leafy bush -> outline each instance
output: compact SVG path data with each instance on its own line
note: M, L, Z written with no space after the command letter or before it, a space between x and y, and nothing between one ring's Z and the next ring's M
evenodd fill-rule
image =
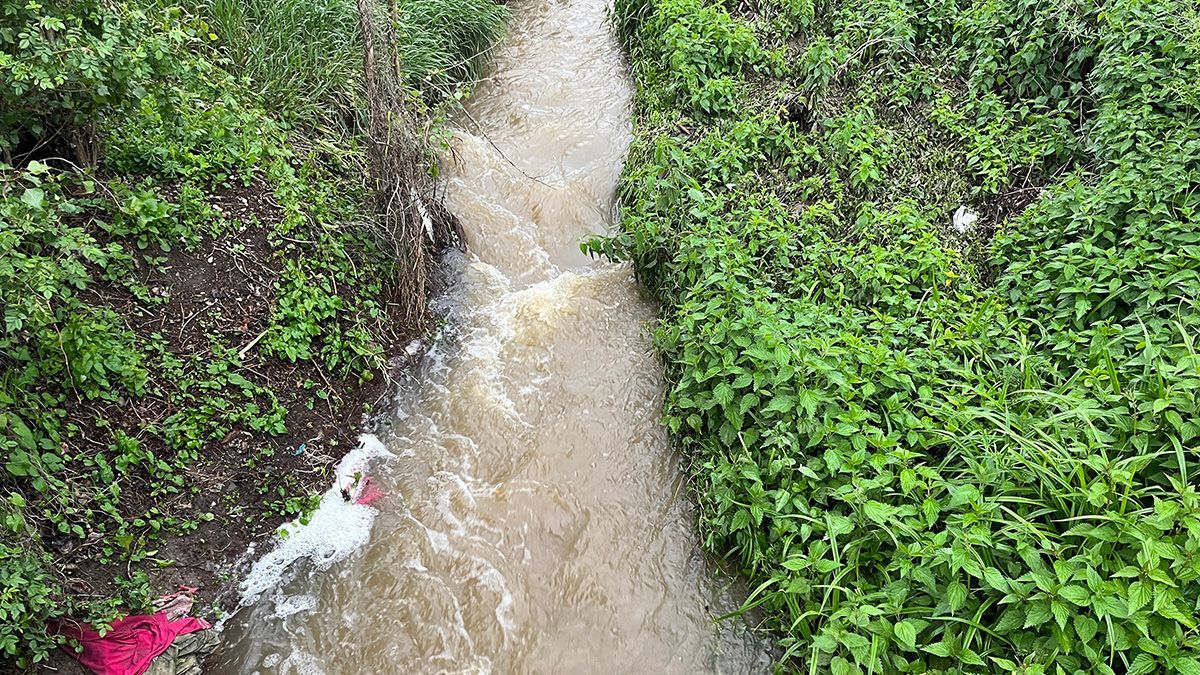
M46 145L61 135L74 148L80 164L89 165L96 159L96 121L101 114L126 109L144 94L146 85L155 78L163 77L175 60L168 55L178 47L175 34L149 29L153 24L143 11L124 3L111 4L93 0L49 0L45 2L6 3L0 12L0 151L10 153L24 146Z
M1180 38L1194 19L1170 0L1043 5L1019 0L939 3L851 0L807 9L776 2L758 3L752 16L729 18L750 29L763 46L750 68L697 70L682 54L703 54L711 39L698 18L733 9L675 0L618 3L616 24L629 49L638 87L636 137L622 181L622 230L589 250L631 260L664 305L656 337L671 383L664 416L688 459L708 548L735 560L754 583L746 606L762 609L784 648L780 669L807 672L1200 673L1200 516L1196 336L1200 334L1200 152L1200 49ZM752 92L725 119L678 97L676 81L695 76ZM969 200L985 227L964 234L951 227L951 213ZM762 84L772 50L786 50L787 71Z
M6 619L0 623L0 652L22 669L32 663L27 654L31 652L35 655L32 662L39 662L45 659L45 654L60 642L46 630L47 622L60 616L58 597L62 597L56 580L45 571L50 561L47 556L37 557L19 548L0 541L0 608Z

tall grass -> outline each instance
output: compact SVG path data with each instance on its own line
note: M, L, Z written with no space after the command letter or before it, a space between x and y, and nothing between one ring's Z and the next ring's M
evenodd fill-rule
M353 0L199 0L213 30L241 75L247 76L271 109L297 120L330 124L347 124L356 118L357 100L362 78L362 58L356 8Z
M400 66L402 76L409 85L419 90L432 102L450 95L458 86L473 84L479 77L484 57L491 49L502 31L508 15L507 8L490 0L409 0L400 4L397 19L396 34L402 56Z
M350 129L359 123L362 110L362 41L355 0L195 0L241 75L247 76L269 108L296 122ZM501 35L507 15L506 8L490 0L407 0L390 7L378 2L378 24L394 21L395 63L403 83L421 94L426 103L435 104L450 97L460 87L471 85L478 77L483 58Z

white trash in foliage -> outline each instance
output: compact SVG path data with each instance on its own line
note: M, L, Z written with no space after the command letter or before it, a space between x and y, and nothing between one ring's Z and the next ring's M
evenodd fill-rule
M953 227L959 234L964 234L970 230L978 219L979 215L964 205L960 205L953 215Z

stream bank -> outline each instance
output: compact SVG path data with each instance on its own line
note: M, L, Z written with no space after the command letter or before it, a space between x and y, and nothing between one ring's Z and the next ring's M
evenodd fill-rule
M361 6L369 8L389 42L374 45L387 64L405 64L382 78L408 114L408 168L422 175L445 106L474 79L480 61L504 28L505 8L488 0L412 0L403 6L336 0L322 3L54 0L6 11L0 33L0 266L0 585L0 670L75 669L51 627L59 618L102 626L118 615L145 613L154 598L184 586L199 588L195 613L214 620L236 602L236 563L252 542L268 540L281 523L309 514L378 398L393 389L426 319L401 309L425 303L406 281L424 261L400 259L369 182L362 47L352 29ZM414 183L405 191L438 218L439 195Z
M667 369L666 421L689 467L706 548L738 565L783 652L781 671L811 673L1200 673L1199 444L1200 214L1200 8L1189 0L778 1L618 0L614 14L636 80L635 138L622 182L622 226L596 249L631 263L662 305L656 343Z

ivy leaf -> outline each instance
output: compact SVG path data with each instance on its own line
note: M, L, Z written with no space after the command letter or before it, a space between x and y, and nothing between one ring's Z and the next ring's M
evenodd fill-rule
M31 187L24 190L21 197L21 201L32 208L40 210L44 202L44 191L40 188Z

